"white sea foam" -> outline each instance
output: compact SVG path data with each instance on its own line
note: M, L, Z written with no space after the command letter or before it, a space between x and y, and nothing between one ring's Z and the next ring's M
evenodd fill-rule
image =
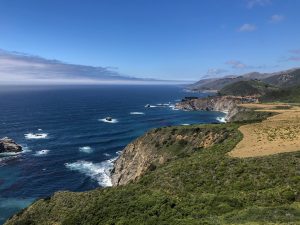
M144 115L146 113L142 112L130 112L131 115Z
M3 156L3 157L6 156L16 156L22 153L23 152L3 152L5 153L0 153L0 157Z
M183 124L180 125L186 126L191 125L187 123L183 123Z
M108 153L104 153L103 155L107 157L108 157L112 156Z
M23 135L26 137L24 138L29 139L44 139L48 137L48 134L46 133L28 133Z
M103 162L99 163L94 163L87 161L82 160L76 162L70 163L66 163L65 165L68 169L79 172L97 181L99 185L103 187L112 186L112 185L110 177L110 172L113 167L113 161L111 160L107 160Z
M43 156L48 154L50 150L48 150L44 149L46 150L35 151L37 152L33 155L38 156Z
M89 146L82 146L84 147L79 147L79 151L81 152L88 153L92 153L93 152L93 148L92 148Z
M40 129L39 127L38 131L42 131L41 127Z
M25 146L24 148L22 145L22 153L27 153L32 151L33 150L29 149L29 147Z
M223 123L226 123L226 121L225 117L218 117L216 118L219 122Z
M106 118L102 118L104 119L100 119L98 120L106 123L118 123L118 120L116 119L107 120Z
M122 151L117 151L116 153L118 156L122 154Z

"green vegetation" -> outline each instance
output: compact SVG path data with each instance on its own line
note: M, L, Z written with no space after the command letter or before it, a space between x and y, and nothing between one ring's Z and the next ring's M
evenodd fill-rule
M292 87L276 90L269 92L262 96L261 95L260 101L265 102L272 102L276 101L291 103L300 103L300 86L295 86L293 87Z
M276 114L277 113L272 112L256 111L253 109L247 109L242 107L238 107L238 113L234 115L231 119L231 121L247 122L247 123L252 122L260 122L265 119Z
M224 95L245 96L262 95L271 91L279 90L278 89L278 88L269 84L263 82L258 80L248 80L246 81L240 81L227 85L220 90L220 95Z
M71 225L82 224L89 225L104 224L117 225L126 224L130 225L139 224L191 225L210 224L300 224L300 152L280 154L264 157L241 159L228 157L227 153L241 140L242 136L238 130L239 122L220 125L188 126L172 128L163 128L156 130L158 138L160 133L173 132L180 132L198 128L202 132L216 132L224 134L218 142L208 148L198 148L194 146L194 151L190 151L189 154L180 154L163 165L159 166L148 172L139 181L123 186L95 190L81 193L59 192L50 198L39 200L6 223L23 225L30 224L56 224ZM167 151L177 152L178 144L183 148L190 143L184 142L168 143ZM159 146L162 152L164 146Z

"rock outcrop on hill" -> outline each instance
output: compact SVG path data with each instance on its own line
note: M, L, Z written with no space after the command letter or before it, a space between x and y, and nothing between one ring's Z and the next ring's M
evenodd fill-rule
M119 157L115 162L111 177L113 186L123 185L135 180L136 180L149 170L153 170L158 166L163 164L180 156L193 153L197 149L204 149L209 147L216 143L221 142L229 135L227 130L217 130L196 127L198 126L186 128L182 126L180 127L174 127L158 128L153 130L138 138L127 146Z
M0 139L0 153L15 153L20 152L22 151L22 147L19 145L13 140L7 137Z

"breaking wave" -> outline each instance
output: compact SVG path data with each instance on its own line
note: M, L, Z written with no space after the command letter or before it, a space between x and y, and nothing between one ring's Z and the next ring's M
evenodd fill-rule
M93 163L88 161L82 160L71 163L66 163L65 166L69 169L75 171L77 171L91 178L92 179L97 181L100 186L105 187L112 186L111 180L110 177L110 173L113 167L113 162L115 161L115 157L114 159L107 160L103 162L99 163Z

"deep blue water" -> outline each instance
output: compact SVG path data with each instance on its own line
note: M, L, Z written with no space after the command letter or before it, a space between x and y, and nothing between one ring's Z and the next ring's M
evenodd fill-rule
M164 126L186 124L218 122L217 117L223 116L220 112L192 112L176 111L168 106L162 107L144 108L146 104L156 105L162 103L169 103L173 104L184 96L199 95L183 92L180 87L172 86L91 86L77 87L0 87L0 138L7 136L12 138L24 147L26 151L16 156L1 156L0 161L0 225L11 215L40 197L46 197L59 190L82 191L91 189L101 186L109 185L108 172L112 165L109 160L117 156L117 152L122 150L128 143L151 128ZM110 115L118 121L115 123L107 123L100 120ZM48 136L45 138L31 139L37 133ZM130 114L133 112L137 112L145 114Z

